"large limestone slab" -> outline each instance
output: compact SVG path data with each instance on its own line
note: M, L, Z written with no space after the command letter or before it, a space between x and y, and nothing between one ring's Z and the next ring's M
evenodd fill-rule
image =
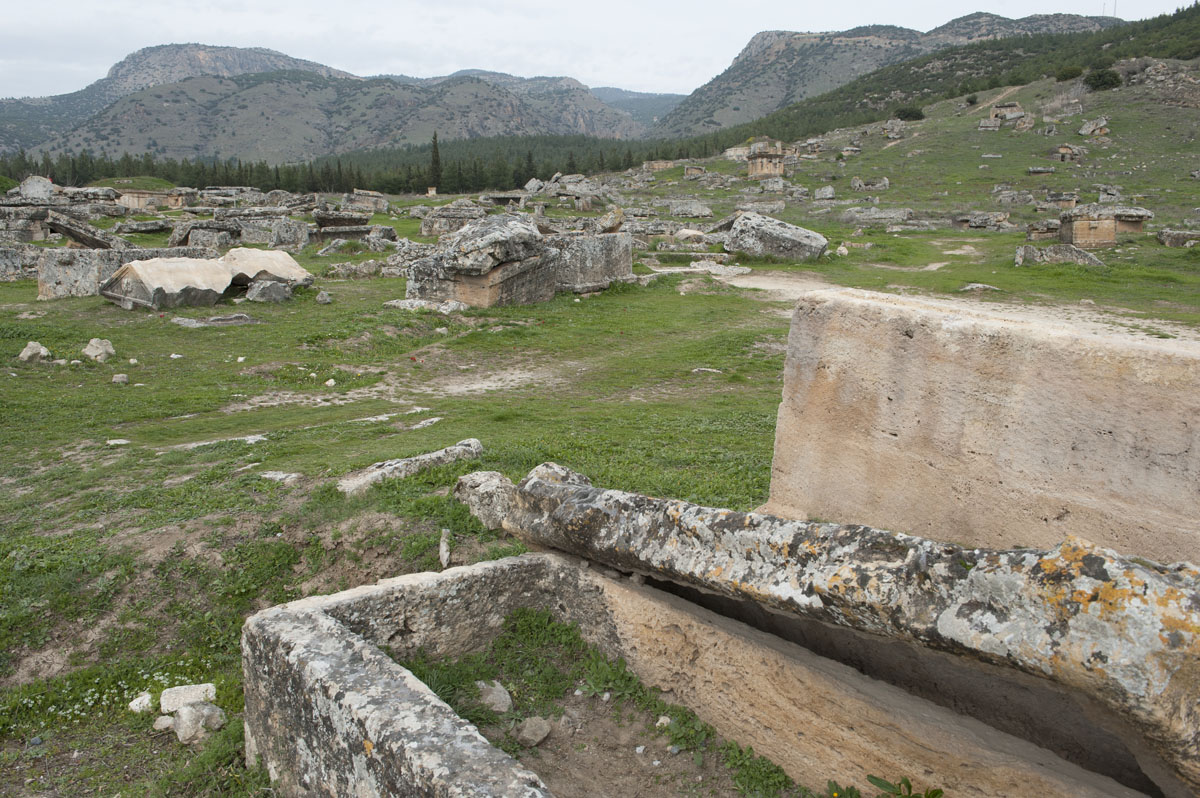
M1119 555L1074 537L1049 550L998 550L973 549L863 526L793 521L757 513L742 513L593 487L585 477L550 462L534 469L510 494L502 527L532 546L559 550L729 598L751 601L769 610L897 640L1041 677L1087 697L1116 735L1124 739L1146 773L1172 795L1186 795L1200 785L1200 718L1196 710L1200 665L1200 569L1186 562L1168 566ZM478 482L494 494L498 487L494 478Z
M1185 559L1200 563L1200 346L1192 342L1141 338L968 304L847 290L812 291L800 300L793 315L776 436L769 511L782 516L863 523L975 547L1053 547L1067 535L1078 535L1103 546L1165 562Z

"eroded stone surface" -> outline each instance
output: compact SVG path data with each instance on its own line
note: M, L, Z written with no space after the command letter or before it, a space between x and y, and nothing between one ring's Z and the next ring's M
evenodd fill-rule
M1039 675L1092 697L1138 728L1142 742L1175 771L1166 781L1200 787L1200 713L1196 701L1200 664L1200 570L1187 563L1165 566L1123 556L1073 537L1053 549L1001 551L974 549L861 526L790 521L763 514L734 512L595 487L563 467L545 463L513 489L504 528L531 545L556 549L721 595L749 599L771 609L926 646Z

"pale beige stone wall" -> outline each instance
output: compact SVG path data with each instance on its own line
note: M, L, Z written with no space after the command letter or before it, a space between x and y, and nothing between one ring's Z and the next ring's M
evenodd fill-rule
M793 316L775 444L769 512L789 517L860 523L983 548L1053 547L1069 534L1124 552L1165 562L1200 558L1200 345L1190 341L1148 339L1013 313L1002 314L982 305L841 290L811 292L799 301Z

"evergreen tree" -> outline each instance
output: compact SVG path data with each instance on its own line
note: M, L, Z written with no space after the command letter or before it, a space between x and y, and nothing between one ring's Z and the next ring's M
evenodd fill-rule
M441 182L441 166L437 132L435 132L432 138L432 142L430 158L429 181L431 186L438 186Z

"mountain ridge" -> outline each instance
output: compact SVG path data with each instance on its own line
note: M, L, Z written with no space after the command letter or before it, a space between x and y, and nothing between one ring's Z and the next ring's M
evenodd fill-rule
M1048 33L1089 32L1125 23L1114 17L1091 17L1068 14L1042 14L1013 19L980 11L950 21L925 33L893 25L864 25L844 31L811 32L763 31L753 36L727 69L699 88L657 123L650 134L666 138L700 135L762 117L798 101L832 90L872 71L952 46L999 38Z

